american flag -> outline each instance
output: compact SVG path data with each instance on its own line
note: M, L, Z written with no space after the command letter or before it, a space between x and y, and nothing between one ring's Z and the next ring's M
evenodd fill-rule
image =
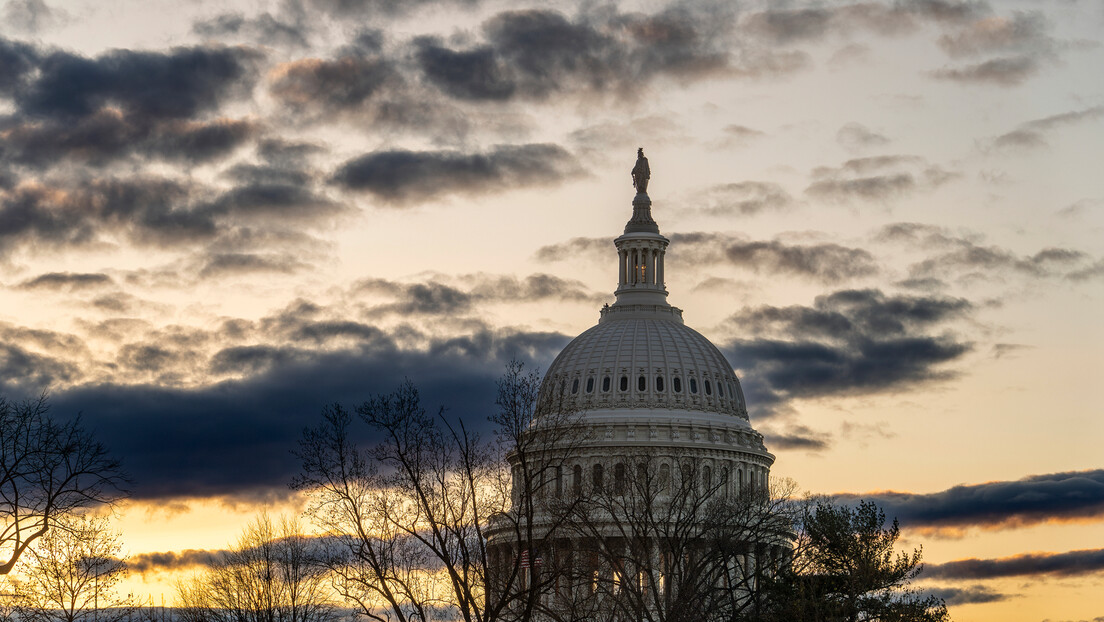
M523 550L520 555L520 562L519 564L520 568L530 568L530 554L529 550ZM543 561L542 557L536 556L533 562L533 565L538 566L542 565Z

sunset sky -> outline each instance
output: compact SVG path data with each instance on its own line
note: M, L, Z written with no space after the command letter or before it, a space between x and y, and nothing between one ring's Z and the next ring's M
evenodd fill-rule
M427 403L486 430L497 378L512 357L543 370L570 339L595 323L616 284L614 239L631 213L631 168L641 145L651 162L653 214L671 244L665 267L670 301L727 355L744 385L752 422L777 458L772 472L811 492L876 499L903 524L903 545L924 547L925 587L946 598L955 621L1104 621L1104 63L1104 4L1098 0L1038 1L873 0L869 2L505 2L497 0L74 1L0 0L0 394L16 400L48 389L55 416L76 415L123 460L135 483L118 521L134 568L125 589L171 603L174 579L232 540L257 511L298 513L303 505L286 487L299 468L290 451L327 402L353 405L410 377Z

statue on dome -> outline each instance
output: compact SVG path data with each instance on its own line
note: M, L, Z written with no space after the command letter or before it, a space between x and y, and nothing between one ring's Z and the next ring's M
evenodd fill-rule
M638 193L646 193L647 187L650 177L650 170L647 158L643 154L642 146L638 151L636 163L631 172L634 186Z

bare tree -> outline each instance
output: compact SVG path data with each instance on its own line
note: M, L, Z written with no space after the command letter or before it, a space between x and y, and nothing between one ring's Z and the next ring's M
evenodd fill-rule
M28 549L29 553L20 563L17 571L22 579L16 590L19 600L17 610L21 619L33 622L80 622L94 619L101 622L117 622L128 617L135 607L130 597L120 597L114 588L127 573L125 560L119 558L122 546L119 534L111 531L106 518L68 515L57 519L53 528L39 539Z
M79 418L66 422L58 422L49 417L46 396L14 404L0 396L0 575L8 574L36 539L43 537L63 517L81 508L114 501L124 495L125 476L118 461L80 425Z
M336 619L336 611L329 598L328 581L324 567L320 564L321 550L319 540L302 534L302 527L297 520L283 519L277 525L266 515L261 515L246 528L235 546L203 574L182 582L177 586L182 618L187 622L329 622Z
M363 615L379 622L404 622L455 619L476 622L531 619L540 608L540 595L554 583L551 576L534 574L526 557L535 554L562 526L562 519L539 514L538 502L555 485L563 463L549 447L570 444L572 426L566 425L569 415L552 403L538 404L539 375L525 372L520 363L512 363L499 384L494 439L484 440L459 421L428 414L422 406L416 388L408 381L392 394L376 396L355 409L360 420L380 441L362 448L350 439L353 415L338 405L325 408L321 425L305 432L297 454L304 469L293 485L314 495L309 513L341 549L329 560L338 592Z
M792 523L794 485L788 481L777 484L773 493L748 486L740 489L727 479L697 468L694 456L667 449L616 456L614 471L599 478L597 470L588 486L580 492L586 500L576 504L570 526L573 548L560 558L572 578L570 589L554 609L560 619L591 619L662 622L733 620L758 607L761 580L785 562Z

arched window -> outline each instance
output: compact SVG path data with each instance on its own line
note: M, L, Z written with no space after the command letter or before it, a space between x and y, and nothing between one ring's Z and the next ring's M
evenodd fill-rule
M657 376L655 379L655 386L657 392L664 392L664 380L662 376Z
M594 378L589 376L586 383L586 387L585 391L589 394L593 392L594 388Z
M628 390L628 377L624 375L620 379L620 391L624 392Z
M580 379L577 378L573 379L571 393L573 394L577 394L579 389L579 380Z
M704 382L705 392L706 395L712 395L712 386L710 380L706 379Z
M717 386L718 396L723 398L724 396L723 383L719 382L718 381Z
M595 463L592 468L592 486L594 491L601 491L603 484L603 466L599 463Z
M682 387L681 379L678 375L673 378L673 389L675 393L681 393Z
M637 486L646 486L648 483L648 471L646 463L638 463L637 468L637 479L638 481Z
M721 481L720 483L723 497L726 498L729 496L729 490L730 486L729 477L729 468L726 466L722 468L721 475Z
M689 389L691 394L697 394L698 390L697 383L695 378L689 378Z
M707 493L711 490L712 484L712 477L711 468L707 465L703 466L702 473L703 492Z
M742 468L737 470L737 488L738 492L742 492L745 484L744 481L744 472Z
M645 376L641 375L638 379L638 391L643 392L646 390L646 380Z
M614 492L617 494L624 494L626 490L626 466L622 463L615 464L614 477Z
M582 480L583 478L581 465L576 464L573 468L572 477L572 491L575 496L580 496L582 492Z
M671 473L670 466L667 462L660 465L660 471L659 480L660 490L665 491L669 489L671 478Z
M602 386L602 392L606 392L610 391L611 384L611 380L609 376L604 376Z

